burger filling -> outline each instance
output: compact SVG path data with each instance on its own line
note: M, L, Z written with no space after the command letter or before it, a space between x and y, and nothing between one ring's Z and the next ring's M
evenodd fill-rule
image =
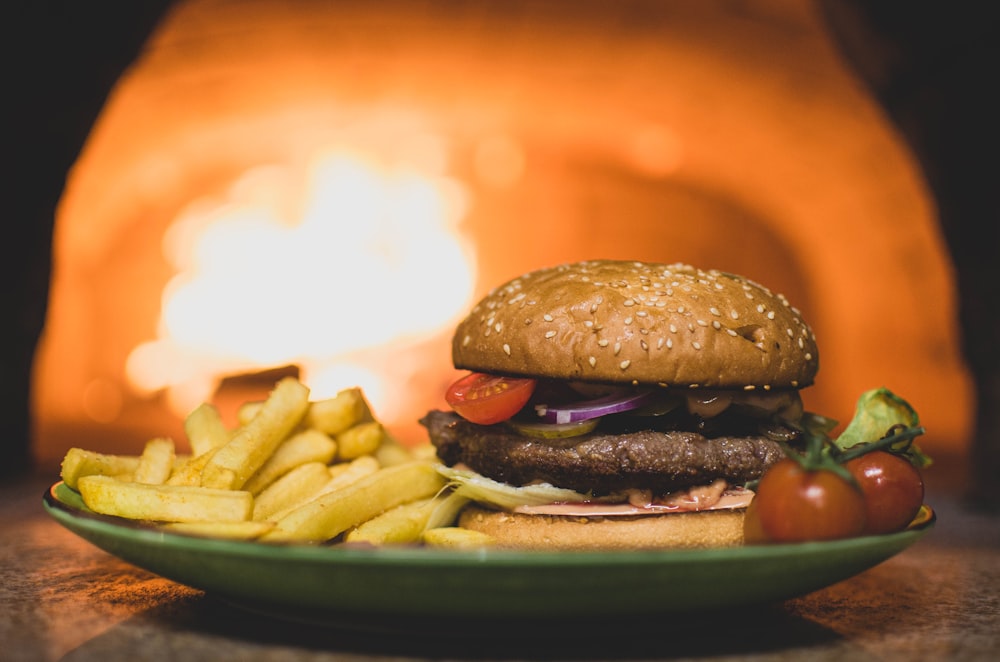
M540 380L531 384L531 393L525 398L520 384L522 403L505 417L492 410L493 423L475 423L460 404L453 412L433 411L422 419L440 459L451 469L450 478L473 499L527 513L580 515L647 514L725 507L745 507L752 495L743 485L760 477L765 470L784 456L783 444L796 442L803 407L797 391L754 392L713 390L624 389L620 387Z

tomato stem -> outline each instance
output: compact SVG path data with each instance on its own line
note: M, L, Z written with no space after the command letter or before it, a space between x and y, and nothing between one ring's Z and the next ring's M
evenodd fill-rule
M905 457L916 464L923 456L912 445L912 440L925 432L924 427L908 427L897 425L890 429L889 434L876 441L857 444L846 450L841 450L825 431L814 426L806 426L802 431L805 446L800 453L788 446L784 446L785 454L799 464L804 470L811 471L829 470L833 472L851 484L857 485L856 479L844 466L848 461L877 450L885 450Z
M845 463L870 452L877 450L885 450L907 456L914 438L926 432L922 426L912 427L895 426L892 433L876 441L857 444L838 454L837 459L840 463Z

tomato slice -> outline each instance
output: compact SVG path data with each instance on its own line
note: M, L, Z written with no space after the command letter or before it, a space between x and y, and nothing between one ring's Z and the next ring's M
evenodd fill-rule
M459 379L449 386L445 394L446 401L459 415L471 422L483 425L489 425L509 419L526 405L536 387L536 380L527 378L513 378L474 372Z

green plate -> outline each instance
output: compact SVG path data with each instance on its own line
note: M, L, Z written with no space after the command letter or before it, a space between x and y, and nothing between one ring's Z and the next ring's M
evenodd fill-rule
M343 626L384 627L389 623L406 623L415 628L439 621L453 630L458 623L500 619L540 623L550 618L626 618L637 615L683 613L777 602L809 593L855 575L895 555L919 540L934 525L935 513L926 506L907 530L893 534L834 541L702 550L613 552L525 552L490 550L463 551L413 547L354 548L345 546L279 545L211 539L161 531L150 525L92 513L76 492L58 482L43 496L44 507L61 525L100 548L136 566L240 606L284 618Z

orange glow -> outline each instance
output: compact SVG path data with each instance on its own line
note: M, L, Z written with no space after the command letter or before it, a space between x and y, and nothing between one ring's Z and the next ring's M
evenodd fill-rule
M183 0L169 13L110 97L69 177L57 219L48 325L36 365L37 455L56 462L70 445L135 453L149 436L184 435L181 416L212 394L229 404L260 393L273 369L295 364L317 398L353 384L363 388L377 414L404 441L423 439L419 418L437 405L454 372L450 359L451 328L476 297L518 273L566 261L596 257L687 262L747 275L788 296L812 324L822 351L818 382L804 394L809 407L843 422L851 417L859 393L883 385L911 400L929 431L924 448L962 449L970 431L973 396L957 338L954 280L928 188L913 156L876 103L848 70L811 3L651 3L639 22L631 3L590 3L562 13L546 3L526 3L512 13L484 3L456 12L445 3L344 3Z
M148 394L165 388L174 411L181 416L211 397L223 376L286 364L298 364L317 398L360 383L378 411L391 416L391 402L400 400L390 384L407 375L379 375L350 360L358 352L407 343L449 327L469 303L475 280L475 264L455 229L465 209L462 186L446 177L384 167L346 152L331 151L312 159L303 178L289 166L249 169L222 197L195 199L168 229L163 240L164 255L177 272L165 287L156 338L133 349L125 370L132 385Z

